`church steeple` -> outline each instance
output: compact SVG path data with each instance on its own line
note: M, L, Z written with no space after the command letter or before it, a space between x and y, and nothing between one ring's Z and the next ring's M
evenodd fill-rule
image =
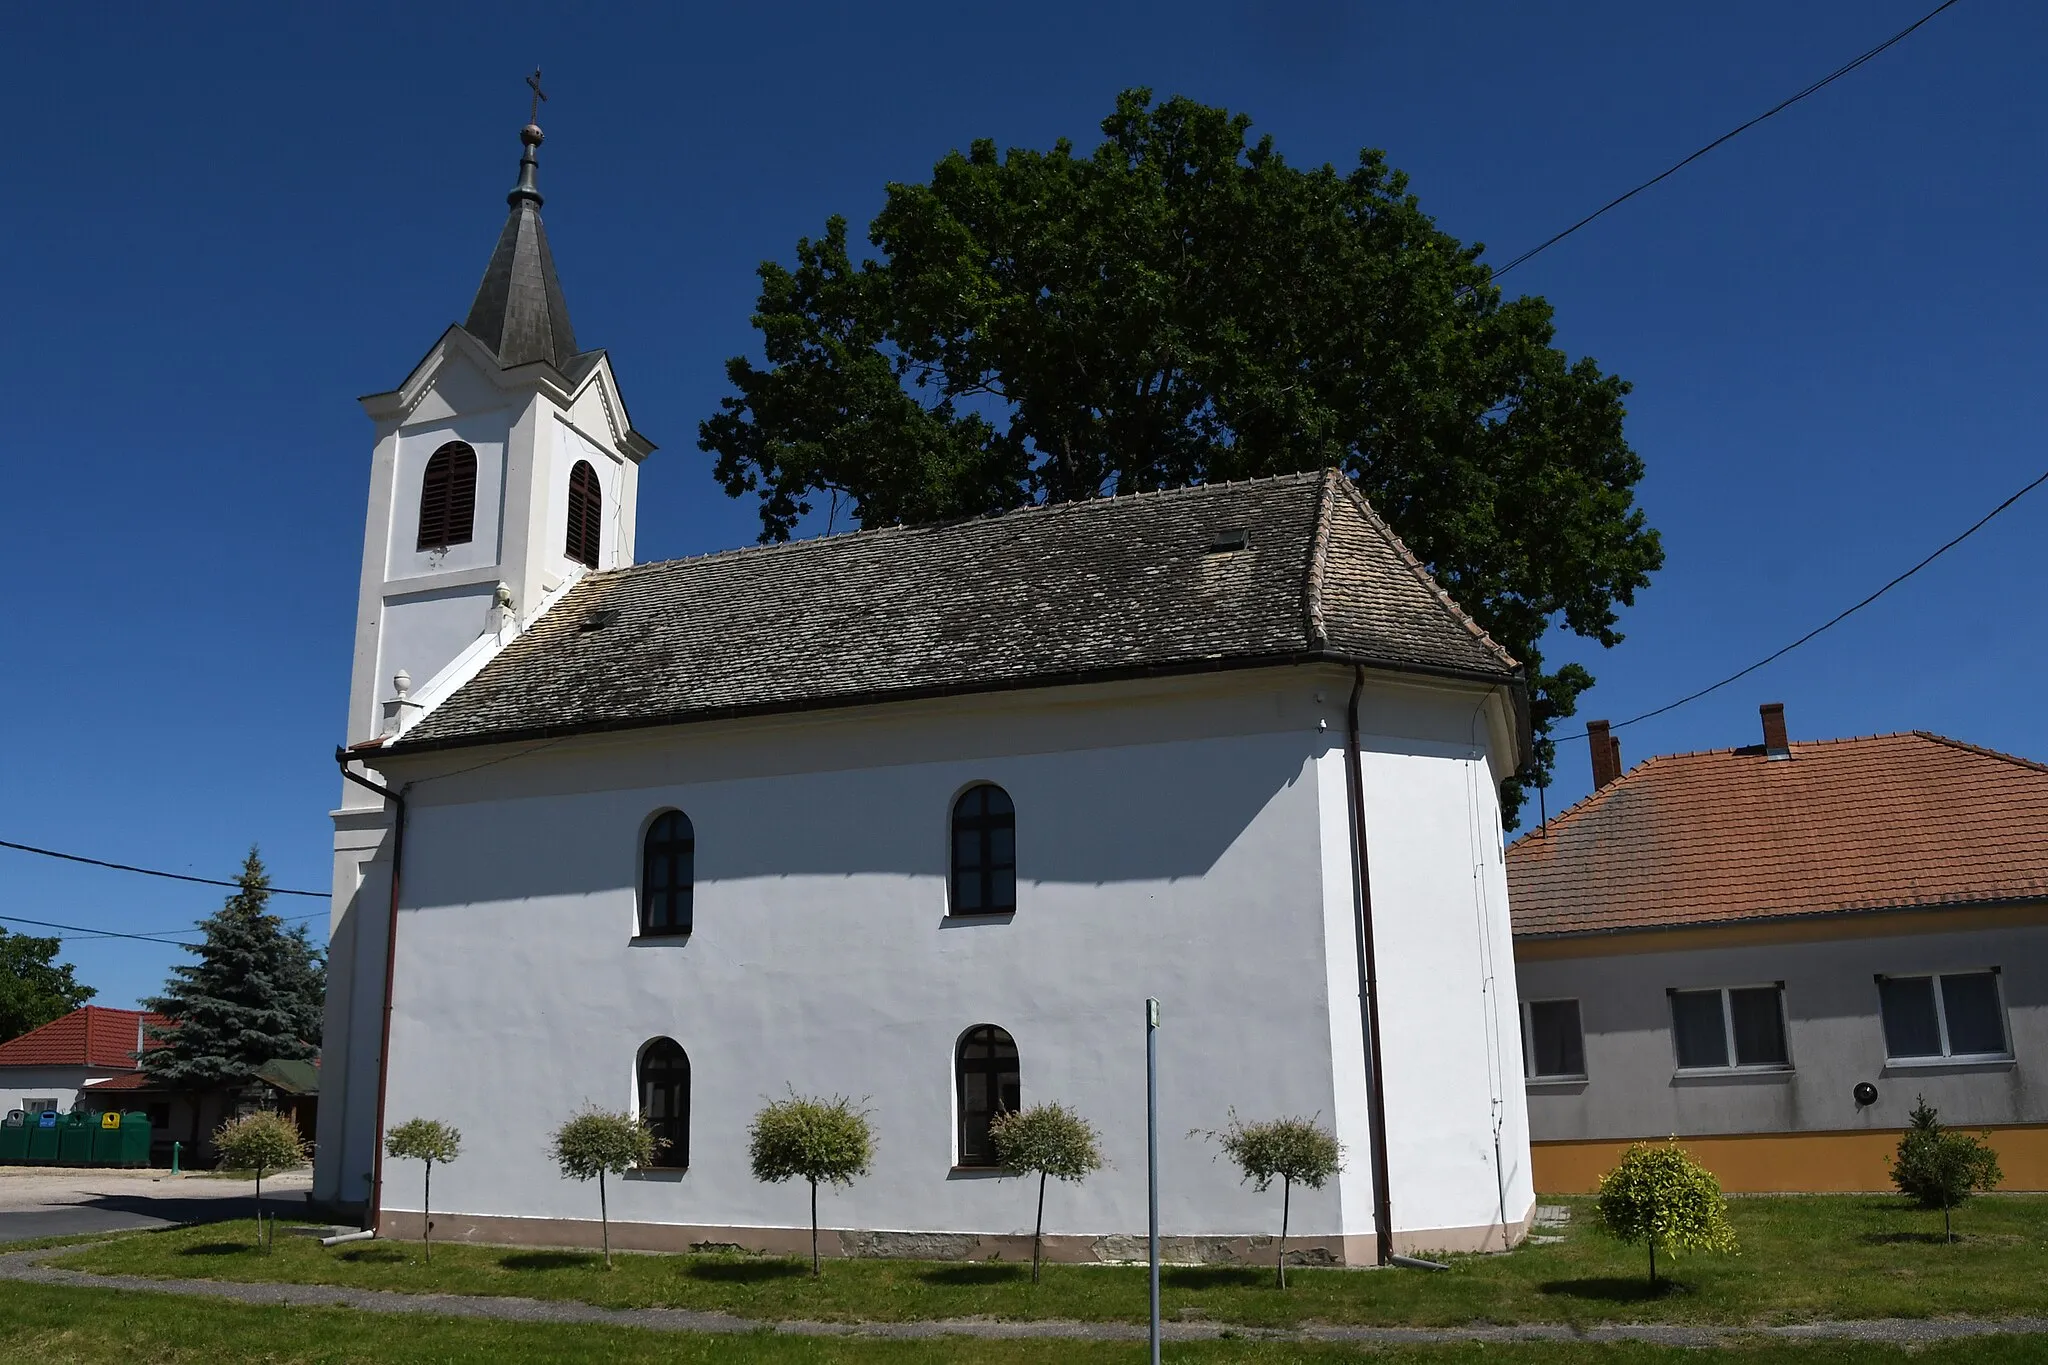
M536 184L537 150L545 138L536 120L521 129L522 154L518 182L508 196L509 215L463 327L494 353L503 368L544 360L563 372L578 349L539 211L543 201ZM528 81L534 88L534 120L544 95L539 88L539 71Z

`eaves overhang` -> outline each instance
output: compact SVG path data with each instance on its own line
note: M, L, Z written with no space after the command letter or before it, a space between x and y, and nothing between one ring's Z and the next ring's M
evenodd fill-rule
M402 758L441 751L556 740L581 736L774 715L839 710L873 705L1145 679L1324 664L1506 688L1524 699L1510 704L1526 714L1526 685L1520 673L1506 674L1361 657L1345 650L1322 649L1197 659L972 682L953 682L918 687L838 693L812 698L784 699L756 704L698 708L562 725L531 726L422 741L400 739L359 756Z

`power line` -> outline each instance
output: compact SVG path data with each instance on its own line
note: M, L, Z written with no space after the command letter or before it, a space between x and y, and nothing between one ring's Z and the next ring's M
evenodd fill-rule
M97 929L89 929L84 927L10 916L0 916L0 921L66 931L75 936L122 938L176 946L190 946L168 936L169 933L191 933L195 930L169 931L165 934L145 934Z
M113 862L42 848L0 839L0 847L66 861L143 875L204 885L241 889L241 882L207 878ZM328 899L330 892L268 887L270 894Z
M1744 132L1810 96L1878 56L1954 5L1958 0L1945 1L1910 25L1759 115L1715 139L1650 179L1627 191L1545 241L1490 272L1495 280L1566 238L1618 206L1655 185Z
M1665 713L1708 695L1773 662L1808 642L1874 602L1971 536L2034 489L2048 482L2048 471L2044 473L2003 501L1961 533L1860 601L1770 655L1706 687L1659 707L1610 726L1610 730L1616 730ZM1555 741L1563 742L1587 737L1585 731Z

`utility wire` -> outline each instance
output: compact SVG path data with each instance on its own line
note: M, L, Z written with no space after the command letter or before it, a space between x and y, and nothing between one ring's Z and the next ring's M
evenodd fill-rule
M1759 115L1717 138L1650 179L1627 191L1545 241L1491 271L1492 278L1497 279L1639 194L1649 189L1744 132L1810 96L1878 56L1954 5L1958 0L1945 1L1910 25Z
M47 857L109 869L173 880L212 886L240 889L241 882L214 879L106 861L0 839L0 847ZM270 894L328 899L330 892L268 887Z
M170 937L169 933L189 933L194 931L170 931L165 934L145 934L96 929L89 929L77 926L10 916L0 916L0 921L66 931L74 936L123 938L175 946L190 946Z
M1764 667L1803 645L1879 599L1971 536L2034 489L2048 482L2048 472L2044 472L1998 505L1961 533L1860 601L1770 655L1706 687L1659 707L1610 726L1610 730L1617 730L1668 712L1712 693ZM1585 731L1561 738L1560 742L1586 738Z

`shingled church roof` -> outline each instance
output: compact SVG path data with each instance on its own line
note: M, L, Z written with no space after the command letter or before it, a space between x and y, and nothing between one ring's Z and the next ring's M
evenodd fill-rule
M885 528L590 574L479 673L389 747L398 752L897 699L1324 660L1494 683L1519 682L1517 663L1456 607L1341 473L1328 471L1030 508L942 525Z

